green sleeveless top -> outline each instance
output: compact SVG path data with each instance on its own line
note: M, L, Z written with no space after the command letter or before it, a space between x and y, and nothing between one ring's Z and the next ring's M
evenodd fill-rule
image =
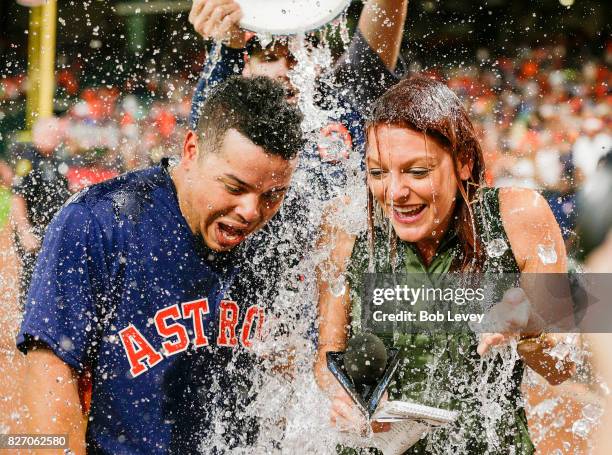
M0 229L4 228L8 224L11 207L12 201L12 194L10 189L0 186Z
M435 430L405 453L412 455L430 453L485 454L504 454L525 455L535 453L528 433L526 416L521 403L520 385L523 373L523 365L515 351L508 348L482 360L476 351L478 339L475 333L448 334L402 333L387 334L377 333L387 346L398 348L401 356L400 366L389 389L389 398L410 401L459 411L460 417L449 427ZM520 273L502 223L499 206L498 188L482 188L473 209L478 235L488 250L483 273ZM378 232L373 257L369 258L367 232L356 239L346 276L351 288L352 329L354 333L360 331L362 315L361 296L363 276L372 264L378 273L392 273L389 255L389 241L387 236ZM429 266L424 265L413 245L398 240L395 273L425 273L429 275L449 273L454 262L461 259L461 252L456 235L451 231L445 237Z

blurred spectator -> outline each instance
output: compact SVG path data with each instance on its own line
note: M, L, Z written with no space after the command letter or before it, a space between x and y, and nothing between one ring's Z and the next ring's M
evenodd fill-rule
M471 111L477 129L481 131L487 169L487 183L499 186L520 186L540 190L548 201L568 243L571 255L574 239L575 219L574 194L593 171L598 160L610 144L610 113L612 105L609 89L612 73L602 59L588 58L578 67L569 65L564 47L560 45L521 50L514 58L489 59L488 51L481 49L477 56L482 65L454 68L446 72L448 83L466 102Z
M573 156L575 165L582 172L582 178L586 181L593 175L597 167L599 161L612 146L612 137L609 132L604 130L604 125L603 121L595 117L589 117L584 120L582 128L582 134L575 142L573 150Z
M59 119L55 118L39 119L34 126L32 131L33 147L24 148L22 153L16 157L16 166L17 178L14 183L14 192L24 198L27 209L28 220L33 227L35 233L39 238L43 237L47 226L57 211L69 197L68 184L65 175L68 170L67 164L57 156L61 142L61 127ZM23 258L22 289L26 291L32 273L37 253L28 250L27 245L20 244L24 251Z

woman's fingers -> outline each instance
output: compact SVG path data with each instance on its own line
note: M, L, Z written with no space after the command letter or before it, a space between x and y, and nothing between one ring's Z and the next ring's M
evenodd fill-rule
M502 300L510 304L517 305L528 299L527 298L526 295L521 288L515 287L516 288L511 288L506 291L503 296Z
M518 333L486 333L481 335L481 339L477 347L477 351L480 356L484 356L490 349L491 347L506 344L512 339L518 338Z
M334 400L330 414L330 423L340 431L348 431L362 434L366 433L367 425L367 420L363 414L354 405L349 405L341 400ZM391 424L387 422L382 422L372 421L371 424L372 431L375 433L386 432L390 430Z
M506 291L501 301L494 306L485 316L485 325L491 333L497 333L510 334L524 331L530 321L531 313L531 305L523 290L519 288L513 288Z
M352 399L344 389L340 388L336 392L333 397L333 400L337 400L345 403L350 405L354 404L353 400Z
M367 422L364 415L350 399L346 393L343 394L337 393L335 398L332 400L330 418L331 423L339 429L345 431L353 431L361 433L365 427ZM347 397L350 401L345 401Z
M387 422L383 422L373 421L371 425L373 433L380 433L389 431L391 428L391 423Z
M364 419L362 412L358 409L354 403L348 403L342 400L335 400L332 404L332 408L341 416L347 419L352 420L359 421Z

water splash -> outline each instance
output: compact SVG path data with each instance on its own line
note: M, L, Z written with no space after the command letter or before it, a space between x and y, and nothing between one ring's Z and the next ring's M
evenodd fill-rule
M582 410L582 414L584 418L592 422L598 423L604 413L603 407L595 404L590 403L586 405Z
M558 258L556 250L554 244L537 244L537 253L540 260L544 265L548 265L557 263Z
M261 47L265 49L267 46L273 42L274 38L270 33L266 33L260 32L256 35L261 45Z
M290 40L289 45L290 50L295 57L297 62L293 69L289 72L289 78L292 84L299 89L298 100L298 104L304 116L302 128L307 135L311 135L315 132L317 133L327 122L331 115L329 111L320 108L315 99L317 91L316 87L317 81L322 69L327 68L331 68L333 61L330 48L323 43L315 48L308 47L305 34L300 34ZM313 141L319 137L314 137Z
M346 284L344 275L341 275L335 279L330 280L329 284L329 288L331 292L334 297L340 297L344 295L346 291Z
M592 429L592 424L590 420L584 419L580 419L575 421L572 426L572 430L573 434L580 438L587 439Z
M486 244L486 251L488 256L492 258L497 258L502 256L508 249L508 245L503 238L497 238L490 241Z

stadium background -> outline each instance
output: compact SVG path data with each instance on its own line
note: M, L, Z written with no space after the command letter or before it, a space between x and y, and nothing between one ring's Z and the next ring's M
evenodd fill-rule
M586 0L490 1L411 1L401 54L409 69L423 71L445 80L465 101L481 133L486 155L489 184L530 186L545 192L564 231L570 253L576 252L573 231L573 195L588 179L594 158L612 144L610 116L612 101L610 90L612 57L611 12L607 3ZM177 153L186 129L192 92L206 54L206 45L186 20L191 1L61 1L57 7L53 126L60 132L52 145L58 155L76 169L69 179L70 191L130 169L146 166L167 154ZM37 117L35 107L28 122L28 44L31 10L11 0L3 0L0 6L0 159L8 162L13 174L0 180L0 186L9 186L25 172L23 152L33 138L30 129ZM536 377L525 391L530 404L530 427L541 453L587 446L593 428L576 427L575 422L583 420L588 406L598 402L598 392L589 371L582 371L575 380L557 387L544 386ZM362 3L353 1L348 14L349 29L354 28ZM331 37L333 52L340 53L340 39Z

